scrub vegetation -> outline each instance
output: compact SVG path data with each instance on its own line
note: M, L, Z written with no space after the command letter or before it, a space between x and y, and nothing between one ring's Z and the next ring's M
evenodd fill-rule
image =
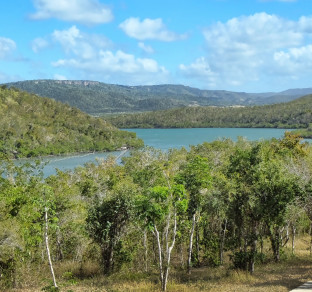
M131 133L119 130L107 122L102 119L92 117L84 113L77 109L61 103L49 98L44 98L12 88L8 89L5 85L0 88L0 115L1 119L0 138L0 153L4 154L11 158L30 157L34 157L46 155L54 155L78 152L109 151L124 147L139 147L143 145L143 141L136 138L135 133Z
M283 128L294 129L311 127L312 117L312 95L308 95L289 102L270 105L241 107L186 107L160 111L132 114L122 114L110 116L105 116L105 118L117 127L122 128L203 128L207 127L224 128Z
M58 171L56 175L44 179L40 170L40 164L15 166L8 158L1 161L0 191L0 289L9 291L137 291L288 291L308 279L311 265L312 179L312 147L302 142L298 136L286 133L284 138L251 143L240 138L236 143L230 140L217 141L194 146L188 151L184 149L163 152L150 148L132 151L130 157L123 157L123 164L117 164L114 157L67 172Z

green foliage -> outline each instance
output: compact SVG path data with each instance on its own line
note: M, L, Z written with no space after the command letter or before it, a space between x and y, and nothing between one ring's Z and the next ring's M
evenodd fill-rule
M101 248L102 253L103 269L104 273L109 273L121 267L123 263L129 261L129 255L123 248L122 241L122 234L126 231L126 227L132 215L133 209L132 196L130 196L121 189L107 196L103 199L95 198L93 205L89 208L86 220L86 229L89 235Z
M201 205L203 200L203 195L206 190L211 186L211 170L207 159L196 155L189 155L185 163L181 165L181 170L175 178L177 182L184 185L186 190L189 192L189 196L190 200L188 205L189 209L189 214L193 215L196 211L201 209Z
M291 129L298 128L307 128L311 122L312 114L312 96L309 95L287 103L259 106L249 106L236 108L232 107L186 107L145 113L129 114L123 114L108 116L106 119L119 128L208 128L212 127L217 128L271 128L287 128Z
M47 286L46 286L41 289L41 291L52 292L57 292L61 290L57 287L56 287L52 284Z
M215 266L223 264L221 252L233 254L233 265L238 268L251 268L255 262L264 262L265 256L261 251L261 243L271 242L273 254L280 258L286 227L295 227L298 232L308 232L312 217L312 147L301 143L298 137L287 133L284 138L258 142L250 142L240 139L236 142L225 140L195 146L190 150L173 150L165 153L149 148L134 151L120 166L111 158L99 164L90 164L70 172L59 172L44 180L39 164L15 166L9 159L0 161L0 268L2 276L0 287L4 291L11 287L24 276L21 270L31 267L37 269L48 262L44 256L44 212L48 209L49 219L49 243L53 261L58 262L56 275L63 275L61 281L74 285L77 279L72 275L95 276L99 271L99 262L105 273L112 273L117 271L155 273L156 263L163 259L163 270L185 268L191 228L194 221L193 268L203 265ZM60 268L64 264L65 270Z
M250 94L243 92L234 92L219 90L202 90L181 85L165 85L143 86L127 86L108 84L93 81L49 80L36 80L32 81L24 81L6 84L11 88L15 87L25 91L54 99L78 108L85 112L93 114L135 112L163 110L173 108L187 106L197 107L198 106L228 106L266 104L284 102L311 93L311 89L299 90L291 90L279 93Z
M137 139L135 133L131 133L119 130L103 120L89 116L79 110L47 98L43 98L20 91L16 91L12 89L0 89L0 114L1 118L0 141L0 154L11 158L28 157L35 157L43 155L52 155L79 152L102 151L109 151L118 149L122 147L139 147L143 145L142 140Z
M206 230L207 228L204 231L203 237L201 241L201 245L203 246L203 258L204 262L208 264L210 266L215 267L220 265L220 259L219 255L220 251L220 240L217 234L213 233L212 230Z

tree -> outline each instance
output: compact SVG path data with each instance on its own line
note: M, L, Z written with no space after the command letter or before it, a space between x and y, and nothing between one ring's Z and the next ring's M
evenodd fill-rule
M89 235L96 243L98 243L101 249L103 268L104 273L107 274L111 273L114 269L114 253L118 251L118 249L122 248L122 237L126 231L126 227L132 215L133 209L133 186L132 186L123 182L111 192L108 192L104 198L96 197L91 207L89 208L86 220L86 228Z
M146 193L138 197L136 203L137 213L140 219L147 229L153 233L157 242L158 252L158 256L159 272L162 290L166 291L167 284L170 266L171 254L175 244L178 227L178 217L186 211L188 202L183 185L175 184L171 186L168 180L168 186L156 186L147 190Z
M211 172L209 164L207 159L202 157L198 155L190 155L187 159L186 163L181 166L181 172L177 175L176 180L179 183L184 185L189 195L188 213L192 223L190 230L189 239L189 243L188 258L187 267L188 273L190 273L192 256L193 242L193 238L196 224L199 222L200 216L204 195L208 188L211 187ZM196 257L196 261L199 262L199 251L197 248Z
M244 244L244 252L240 251L243 257L246 260L245 265L249 264L249 270L252 274L254 271L255 258L257 253L257 242L259 235L259 226L263 222L268 228L274 256L275 260L279 261L280 241L280 229L284 223L287 206L293 201L295 197L301 195L301 189L297 177L289 172L280 156L272 150L267 142L259 142L246 149L238 148L232 156L230 161L229 170L230 177L234 180L236 187L233 204L232 214L234 215L234 221L239 230L239 234L243 236ZM239 238L239 244L241 244L241 238Z

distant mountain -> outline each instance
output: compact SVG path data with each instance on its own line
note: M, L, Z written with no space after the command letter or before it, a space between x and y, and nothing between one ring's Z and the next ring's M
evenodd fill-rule
M136 138L134 133L119 130L107 122L100 118L93 117L77 109L51 99L41 97L13 88L8 89L4 86L0 86L0 118L1 122L0 133L0 160L5 156L10 158L15 157L32 157L46 155L50 155L79 152L102 151L116 150L122 147L138 147L143 145L143 141Z
M312 95L308 95L286 103L274 104L261 106L239 107L187 107L151 112L131 114L123 114L107 116L106 119L119 128L187 128L208 127L223 128L227 127L284 128L310 128L312 132Z
M164 85L142 86L128 86L108 84L94 81L48 80L35 80L31 81L23 81L6 84L10 87L15 87L45 97L49 97L76 107L87 113L96 115L100 114L162 110L172 108L190 106L194 107L199 106L229 106L238 105L242 106L268 104L282 102L286 102L312 92L312 88L302 89L292 89L277 93L270 92L266 93L256 93L234 92L222 90L203 90L181 85Z

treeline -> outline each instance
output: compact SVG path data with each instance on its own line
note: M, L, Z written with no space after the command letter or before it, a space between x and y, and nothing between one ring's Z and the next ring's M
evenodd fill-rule
M143 86L127 86L102 83L102 82L82 80L29 80L10 83L6 85L10 87L15 87L25 91L45 97L49 97L78 108L87 113L95 115L114 113L124 113L163 110L186 106L220 106L243 105L258 105L278 103L292 100L301 96L312 93L312 88L300 89L292 89L277 93L257 93L235 92L220 90L202 90L186 86L170 84Z
M51 155L78 152L115 150L123 146L130 147L138 147L143 145L143 141L137 139L135 134L119 130L107 122L102 119L92 117L84 113L77 109L48 98L44 98L31 94L26 93L14 88L9 89L4 86L0 87L0 115L1 119L0 138L0 153L13 157L33 157L43 155Z
M187 107L176 109L136 114L123 114L111 116L105 116L105 119L109 121L118 128L182 128L219 127L223 128L228 127L244 127L248 128L252 127L267 128L307 128L312 121L312 95L308 95L291 102L271 105L244 107Z
M312 139L312 123L310 123L308 127L309 128L303 129L299 129L294 131L293 130L294 134L298 135L303 138L310 139Z
M311 231L312 215L312 159L311 145L301 143L299 137L286 133L284 139L256 142L250 142L240 139L236 142L229 140L211 142L192 147L190 151L183 149L164 152L149 148L134 151L130 157L125 157L122 165L117 165L114 158L68 172L60 172L44 180L35 167L15 166L8 161L1 161L0 190L0 257L1 285L3 289L14 286L23 287L26 271L30 271L35 280L27 282L28 289L35 289L42 279L39 271L49 264L45 251L48 246L51 253L50 263L60 267L61 263L75 263L64 269L55 269L56 280L53 286L61 286L64 279L77 279L94 276L87 267L92 263L98 263L103 274L112 274L128 269L131 273L144 272L146 276L158 270L158 282L165 291L170 270L182 269L190 273L198 267L206 266L215 267L223 264L226 257L230 256L233 267L253 273L257 265L281 259L282 247L289 238L293 239L293 253L295 253L295 238L298 233ZM263 249L268 243L272 248Z

